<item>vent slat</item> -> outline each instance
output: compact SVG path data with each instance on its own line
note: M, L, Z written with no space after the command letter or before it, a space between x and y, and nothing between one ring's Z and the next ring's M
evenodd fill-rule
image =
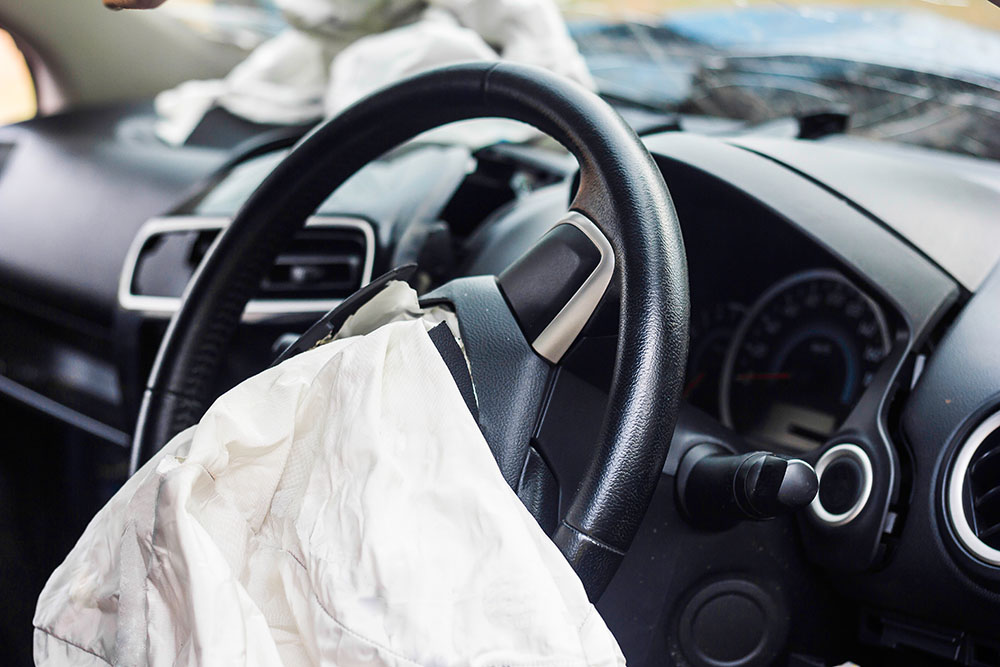
M976 456L970 464L969 471L969 475L975 485L981 480L987 485L992 486L1000 484L1000 447L1000 443L993 443L992 448L990 442L985 442L982 448L978 451Z
M978 494L974 500L974 506L977 511L991 511L994 505L1000 503L1000 485L989 489L984 493Z
M359 230L349 229L324 228L303 230L277 258L274 266L262 282L260 298L345 298L361 287L365 250L365 237Z
M996 524L985 530L981 530L978 534L979 538L991 546L995 546L995 542L1000 540L1000 524Z

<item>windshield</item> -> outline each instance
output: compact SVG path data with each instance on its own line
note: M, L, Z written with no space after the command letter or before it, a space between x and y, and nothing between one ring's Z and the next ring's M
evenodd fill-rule
M727 119L730 127L757 127L778 119L818 119L821 127L834 126L854 134L1000 159L1000 10L985 0L855 0L835 6L807 0L787 2L699 2L691 0L562 0L560 7L601 93L618 105L693 119ZM272 0L172 0L163 7L199 30L247 48L283 30L282 19Z

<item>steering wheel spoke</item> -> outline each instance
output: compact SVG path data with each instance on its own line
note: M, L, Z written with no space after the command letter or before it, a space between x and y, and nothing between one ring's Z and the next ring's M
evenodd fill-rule
M559 363L599 306L611 283L615 268L615 255L609 240L594 222L580 212L571 211L526 253L503 272L498 278L501 289L526 338L537 353L552 363Z
M446 303L454 309L459 325L479 408L479 424L508 485L516 490L530 443L535 417L540 409L551 368L550 364L536 354L525 339L493 276L454 279L421 299L423 305Z

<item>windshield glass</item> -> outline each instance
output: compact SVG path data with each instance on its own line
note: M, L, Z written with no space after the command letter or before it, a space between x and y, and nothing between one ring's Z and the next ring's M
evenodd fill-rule
M730 128L764 125L777 119L804 118L835 125L857 135L922 145L1000 160L1000 10L986 0L855 0L835 6L807 0L780 2L664 0L562 0L560 7L601 93L620 106L693 118L728 119ZM163 7L199 30L248 48L283 30L281 15L271 0L172 0Z
M802 2L673 6L662 13L609 25L605 15L574 21L571 29L602 91L620 99L686 114L727 118L757 124L784 117L842 118L851 133L1000 159L1000 10L985 0L956 0L952 2L857 2L837 7Z

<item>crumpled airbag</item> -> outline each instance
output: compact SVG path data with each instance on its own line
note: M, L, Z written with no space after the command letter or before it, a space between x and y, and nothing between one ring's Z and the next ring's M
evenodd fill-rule
M441 318L422 318L411 291L407 317L366 334L333 340L252 377L218 398L198 425L179 434L129 481L92 522L43 590L34 618L36 664L211 665L623 665L622 653L569 565L504 482L480 430L426 331Z
M259 46L223 80L189 81L156 97L157 133L168 144L183 145L209 109L217 105L246 120L266 124L301 124L333 116L362 97L403 78L438 67L462 62L500 59L542 67L594 89L593 80L553 0L275 0L289 26L284 31ZM524 126L496 120L463 123L423 140L460 143L476 148L501 140L522 141L535 135Z

